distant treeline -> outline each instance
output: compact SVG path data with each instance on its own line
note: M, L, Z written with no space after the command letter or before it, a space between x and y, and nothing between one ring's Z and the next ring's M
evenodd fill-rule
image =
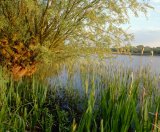
M143 55L150 55L153 50L154 55L160 55L160 47L158 47L152 48L148 46L139 45L137 46L124 47L118 48L111 48L112 52L127 53L136 54L134 55L138 54L137 55L141 54L142 50L143 49L144 49L143 53L145 54Z

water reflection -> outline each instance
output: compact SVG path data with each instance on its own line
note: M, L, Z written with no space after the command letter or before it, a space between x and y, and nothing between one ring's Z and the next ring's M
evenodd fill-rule
M141 68L142 69L148 67L153 74L156 73L156 74L160 74L160 56L133 56L121 55L116 56L118 57L113 58L110 60L106 60L106 62L111 62L117 65L122 65L126 68L127 66L127 68L131 68L133 71L138 70Z
M92 57L89 59L82 57L71 62L67 61L66 65L65 62L60 69L61 69L56 76L54 76L50 77L50 84L54 86L58 85L59 86L64 87L70 85L70 87L73 87L80 90L83 87L87 87L81 85L86 85L85 80L87 80L92 83L93 77L94 77L95 84L98 85L102 80L107 79L106 76L110 76L110 79L115 78L115 76L123 76L122 80L123 79L126 79L125 75L129 70L130 74L133 70L134 74L134 75L139 74L145 69L146 72L150 72L150 74L155 75L155 74L159 76L160 72L160 57L158 56L135 56L119 55L111 58L103 59L99 59L95 57ZM90 85L92 84L87 84Z

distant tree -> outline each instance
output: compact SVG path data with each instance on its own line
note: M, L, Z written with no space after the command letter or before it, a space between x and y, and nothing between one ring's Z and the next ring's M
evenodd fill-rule
M139 49L141 49L145 47L142 45L137 45L139 46L135 46Z
M143 47L144 49L144 54L152 54L152 50L154 54L157 55L157 54L160 55L160 47L158 47L152 48L148 46L138 45L139 46L134 47L136 46L131 46L130 51L131 49L131 53L135 53L140 54L142 50Z
M35 66L37 59L41 61L46 60L46 55L49 53L53 53L57 56L65 57L65 55L73 54L73 52L78 53L80 47L85 47L107 47L120 45L129 43L132 38L132 35L125 32L121 27L121 25L129 22L129 17L128 17L131 12L137 17L139 12L147 13L147 8L151 8L146 1L140 2L137 0L119 0L121 1L113 0L108 1L104 0L0 0L0 37L1 55L3 59L1 59L1 63L5 65L15 73L21 72L21 76L28 74L29 75L33 73L32 71L36 71Z
M144 53L149 54L151 54L152 48L148 46L145 46L144 49Z
M157 48L153 48L154 54L159 54L160 56L160 47L155 47Z
M130 49L131 53L138 53L138 51L137 47L133 46L132 45Z

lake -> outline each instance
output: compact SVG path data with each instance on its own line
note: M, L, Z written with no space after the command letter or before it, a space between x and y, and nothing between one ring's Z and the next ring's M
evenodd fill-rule
M144 68L149 67L152 73L159 74L160 74L160 56L133 56L123 55L119 55L111 59L106 59L106 62L110 62L116 65L121 65L126 68L127 66L127 68L131 68L134 72L134 70L138 70L140 68Z
M82 81L83 81L81 76L89 76L90 72L89 69L92 69L92 71L97 71L99 75L100 74L112 74L111 72L114 74L116 74L118 68L120 72L123 69L131 69L129 70L134 72L138 71L141 71L141 69L147 68L147 69L151 74L159 76L160 74L160 56L138 56L120 55L115 56L115 54L113 57L104 59L97 59L96 57L92 57L90 60L90 63L86 64L86 65L81 67L82 64L83 66L83 63L86 63L86 59L83 57L76 61L70 70L68 70L67 66L64 65L64 67L55 78L55 76L51 78L50 79L50 83L53 85L59 84L63 86L64 86L69 82L73 82L74 87L78 88L78 89L82 87ZM97 67L97 64L102 64L103 62L103 65L98 65ZM106 66L108 68L103 68ZM83 68L83 70L80 69ZM112 69L111 71L109 70ZM81 72L83 71L84 73Z

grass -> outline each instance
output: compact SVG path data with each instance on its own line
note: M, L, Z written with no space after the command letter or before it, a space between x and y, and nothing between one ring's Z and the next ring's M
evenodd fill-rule
M18 82L14 82L12 79L4 77L3 71L1 68L0 77L0 131L4 132L9 131L44 131L48 132L53 131L64 131L81 132L85 131L116 132L118 131L123 132L134 131L141 132L150 131L155 132L160 131L160 96L159 79L157 76L153 76L146 68L133 73L131 69L125 69L121 66L117 67L106 66L101 63L96 63L94 60L94 64L88 61L85 64L84 61L78 65L78 69L73 69L68 64L67 69L68 74L67 78L68 80L66 84L62 84L61 80L57 76L56 84L49 84L46 82L39 79L39 75L36 75L30 78L24 78ZM79 73L77 74L80 87L75 85L74 81L78 79L73 76L75 73L71 73L69 69Z

